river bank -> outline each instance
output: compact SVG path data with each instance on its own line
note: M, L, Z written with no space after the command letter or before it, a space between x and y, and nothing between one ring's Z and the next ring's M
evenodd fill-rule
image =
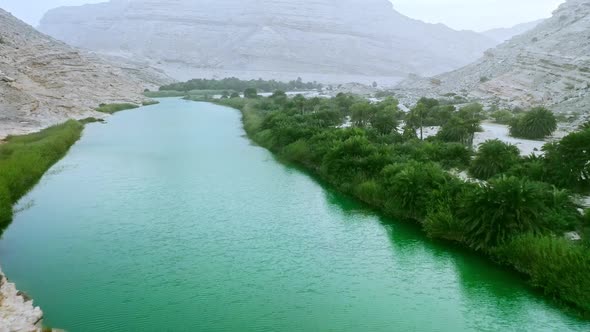
M33 188L49 168L64 156L72 145L80 138L84 125L80 122L71 120L63 124L50 127L36 133L20 136L9 137L0 147L0 236L13 219L13 205L32 188ZM15 285L9 282L0 269L0 331L41 331L42 325L43 313L39 307L33 306L33 302L16 289Z
M401 144L393 151L380 142L375 142L365 135L362 129L334 130L324 124L318 125L313 113L306 115L294 111L272 112L281 109L272 99L258 101L254 100L219 100L220 104L236 108L242 112L244 125L249 137L259 145L268 149L280 157L303 167L340 191L368 204L388 216L417 223L432 238L459 243L468 250L473 250L493 261L509 267L530 278L532 286L542 290L568 310L573 310L585 318L590 314L588 281L584 277L590 269L587 250L583 245L571 243L562 237L557 223L560 219L552 219L554 231L540 231L532 229L512 233L514 241L504 232L505 241L496 240L493 234L477 228L469 228L469 221L480 227L493 220L508 225L496 227L502 232L503 227L518 229L523 216L516 217L519 207L506 204L502 196L507 193L496 192L492 184L481 186L463 183L445 174L442 168L433 163L455 163L452 155L429 152L432 156L441 160L431 160L423 152L411 151L417 147ZM525 200L533 184L514 177L499 179L498 187L515 188ZM576 219L582 218L572 203L566 203L571 197L552 211L543 212ZM465 198L472 202L471 212L478 210L477 215L465 214ZM491 213L487 213L483 203L477 200L485 194ZM531 218L543 220L544 215L536 210ZM458 206L463 210L460 217L453 212ZM548 185L540 183L534 185L549 189ZM463 168L471 161L462 159ZM562 200L568 192L562 192ZM259 110L256 105L263 105ZM430 150L437 147L430 145Z
M7 280L2 271L0 269L0 332L19 331L41 331L42 327L43 313L39 307L34 306L33 301L17 290L15 285Z

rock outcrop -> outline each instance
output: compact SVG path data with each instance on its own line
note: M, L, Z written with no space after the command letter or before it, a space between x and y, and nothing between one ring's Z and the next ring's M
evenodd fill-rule
M133 72L139 65L124 65L125 70L113 65L95 55L80 51L41 33L17 19L0 8L0 139L9 134L20 134L38 130L63 121L69 118L81 118L98 115L92 110L102 103L123 102L138 103L145 99L142 95L144 88L156 85L157 78L150 84L140 71Z
M34 306L32 301L27 299L21 293L17 291L15 285L7 280L0 269L0 332L25 331L41 331L43 314L40 308Z
M258 78L293 79L300 76L307 80L316 80L332 83L355 80L364 83L374 80L385 83L398 81L409 73L431 75L454 69L474 61L487 49L498 44L491 39L473 32L453 30L443 25L427 24L404 16L394 10L388 0L191 0L111 0L110 2L73 7L63 7L49 11L42 20L39 30L72 45L107 54L146 60L153 66L164 70L173 77L180 80L208 76L237 76L241 78Z
M552 18L545 20L532 30L516 37L492 50L487 51L484 57L472 64L458 70L427 79L412 78L398 85L401 94L416 96L424 95L433 97L453 93L501 105L527 107L535 105L545 105L558 112L574 112L587 115L590 110L590 0L568 0L554 12Z

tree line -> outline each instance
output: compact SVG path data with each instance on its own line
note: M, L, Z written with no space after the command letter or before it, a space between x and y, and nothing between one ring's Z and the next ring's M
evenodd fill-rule
M399 110L397 100L390 97L376 104L343 93L331 99L290 97L279 91L267 98L228 98L216 102L242 110L245 128L251 139L287 160L301 165L341 191L363 201L392 218L417 222L430 237L456 242L528 275L533 285L541 288L550 296L572 305L585 315L590 313L590 212L582 215L572 193L588 193L590 189L590 129L584 128L544 147L544 155L521 157L517 147L496 140L486 141L476 152L472 145L474 134L480 130L480 122L484 117L482 105L474 104L457 109L425 97L407 114ZM564 238L564 233L575 231L582 235L583 241L573 242ZM437 134L427 137L422 129L427 126L441 126ZM453 174L465 170L474 180L464 180Z
M265 92L272 92L276 90L289 91L303 90L322 89L322 84L315 82L303 82L301 78L287 82L281 82L274 80L243 80L233 77L219 80L215 79L193 79L186 82L176 83L171 84L160 87L159 91L177 91L186 92L196 90L217 90L221 91L225 90L229 92L242 92L248 89L254 89Z

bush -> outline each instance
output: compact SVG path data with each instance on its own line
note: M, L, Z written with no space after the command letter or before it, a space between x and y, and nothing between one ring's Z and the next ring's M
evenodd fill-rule
M113 114L120 111L132 109L139 108L139 106L134 104L126 103L123 103L119 104L102 104L95 110L102 113Z
M533 285L543 289L547 295L558 298L573 304L587 312L590 311L590 267L590 250L585 247L576 245L561 237L543 236L538 236L531 234L526 234L518 237L493 251L500 261L510 265L529 276Z
M253 88L248 88L244 90L244 98L248 98L253 99L258 97L258 94L257 89Z
M463 242L465 237L465 225L460 219L455 217L450 206L446 205L441 205L429 212L424 222L423 228L429 237L433 238L437 238L459 242Z
M520 158L520 151L516 146L508 144L496 139L497 140L489 140L481 144L476 156L471 165L469 171L470 175L478 179L487 180L501 173L507 172L519 162Z
M434 163L420 163L412 161L402 164L391 165L383 168L382 177L384 195L387 199L385 203L386 212L393 216L422 221L431 207L433 195L437 192L442 190L450 179L450 176L438 165Z
M507 110L500 110L492 113L491 116L494 120L494 122L501 124L507 125L510 124L514 117L513 113Z
M521 117L513 119L510 124L510 136L528 139L543 139L553 133L557 128L557 121L553 113L545 108L539 107L540 108L535 108L525 114Z
M515 236L526 233L542 234L547 233L550 228L543 216L549 210L544 201L545 187L538 183L512 177L493 180L487 184L483 184L466 193L458 212L459 217L464 221L467 230L466 243L476 250L489 249L505 243Z
M577 190L582 192L590 190L590 154L590 130L583 130L585 131L575 132L568 135L558 142L547 144L542 148L545 153L545 165L551 182L561 187Z

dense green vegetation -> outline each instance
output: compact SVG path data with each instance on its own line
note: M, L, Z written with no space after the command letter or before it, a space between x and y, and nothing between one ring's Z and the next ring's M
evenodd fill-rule
M96 110L96 111L109 114L113 114L120 111L132 109L139 108L140 106L134 104L126 103L121 103L117 104L101 104Z
M178 97L183 97L187 95L188 94L193 94L193 91L182 91L167 90L163 91L144 91L144 96L151 98L159 98ZM216 93L218 93L217 90Z
M71 120L66 123L48 128L40 132L28 135L8 137L5 143L0 144L0 233L10 222L12 218L12 206L33 187L50 167L65 155L68 150L80 137L84 125L77 121Z
M543 139L553 133L557 128L557 120L552 112L542 107L537 107L522 115L514 118L510 122L510 135L516 137L530 139Z
M286 83L273 80L268 81L260 79L256 80L243 80L233 77L219 80L213 79L195 79L180 83L175 83L160 87L160 91L178 91L187 92L193 90L210 90L242 92L247 89L251 88L265 92L271 92L277 90L289 91L304 90L318 89L322 87L322 85L316 82L303 82L301 78Z
M342 93L332 99L306 99L301 96L289 99L280 92L268 98L235 98L219 100L218 103L242 110L244 126L249 136L260 145L269 149L287 161L298 163L337 189L361 200L389 216L418 223L429 237L453 241L484 254L529 276L533 285L542 289L549 295L575 306L584 314L590 314L590 284L589 271L590 247L583 244L588 242L589 217L581 215L570 191L588 192L590 178L590 129L572 133L561 141L545 146L545 157L533 156L522 158L517 148L498 141L486 141L473 159L472 140L482 118L482 107L476 104L457 109L430 99L423 99L406 115L398 110L397 101L392 98L373 104ZM453 175L452 169L467 170L474 176L487 182L465 181ZM563 233L576 230L585 238L577 244L563 239ZM430 125L442 126L441 132L433 137L424 137L421 128ZM401 128L401 119L407 124ZM341 125L348 122L351 127Z

